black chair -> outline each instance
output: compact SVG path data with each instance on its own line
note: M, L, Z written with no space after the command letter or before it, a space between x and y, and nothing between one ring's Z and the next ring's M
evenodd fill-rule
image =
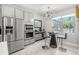
M57 39L61 40L61 48L63 45L63 39L67 39L67 34L66 32L64 37L62 37L58 36Z

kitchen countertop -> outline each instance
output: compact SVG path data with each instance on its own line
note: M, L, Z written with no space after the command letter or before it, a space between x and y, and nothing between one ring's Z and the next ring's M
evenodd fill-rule
M35 34L43 34L45 32L42 31L38 31L40 32L35 32Z

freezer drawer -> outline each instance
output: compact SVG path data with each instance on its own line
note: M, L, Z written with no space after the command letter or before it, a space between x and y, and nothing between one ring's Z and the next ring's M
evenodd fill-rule
M15 50L17 51L24 48L24 40L18 40L20 41L16 41L15 46Z

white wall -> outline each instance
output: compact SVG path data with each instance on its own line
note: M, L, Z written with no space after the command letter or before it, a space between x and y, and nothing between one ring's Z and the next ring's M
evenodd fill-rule
M76 32L72 33L72 37L70 34L69 38L69 41L76 44L79 44L79 21L76 21L75 22L75 31ZM77 18L75 19L77 20ZM70 38L70 36L71 36L71 37Z
M71 14L75 14L75 8L69 8L71 9L62 10L54 14L54 18L55 17L63 16Z

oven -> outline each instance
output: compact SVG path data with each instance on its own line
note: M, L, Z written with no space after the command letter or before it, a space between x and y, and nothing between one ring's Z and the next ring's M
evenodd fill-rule
M30 32L26 33L26 38L34 37L33 36L33 32Z

